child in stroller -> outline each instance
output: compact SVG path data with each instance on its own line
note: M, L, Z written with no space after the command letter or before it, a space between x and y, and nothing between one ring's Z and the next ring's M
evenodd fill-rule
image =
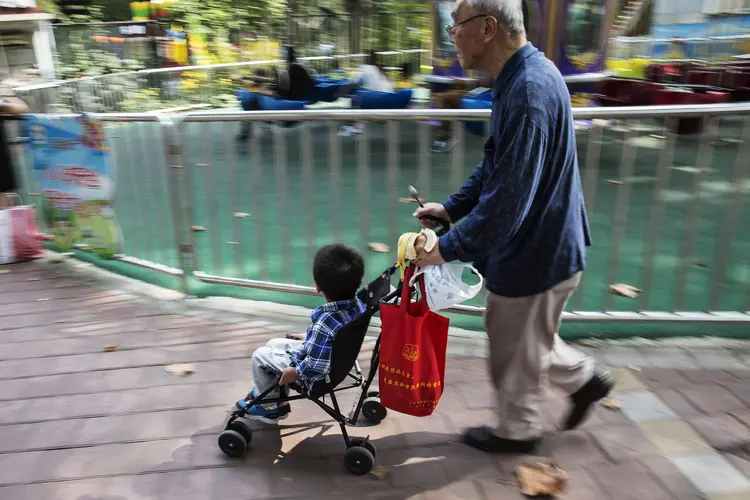
M377 450L368 438L350 438L345 426L356 424L360 413L375 425L387 417L387 409L380 403L379 392L369 390L379 364L380 335L373 348L368 375L364 378L357 360L372 317L379 311L380 304L394 301L401 295L402 281L395 290L391 285L391 278L398 268L397 264L386 270L376 279L355 294L356 287L360 285L364 272L364 265L357 251L340 244L322 248L316 256L313 273L318 289L326 295L327 300L349 299L346 315L353 317L348 320L341 313L335 321L325 321L321 328L316 326L323 316L313 313L312 331L334 327L337 332L324 336L327 349L325 368L315 372L315 381L307 380L306 371L298 372L299 364L292 368L291 363L300 351L307 353L303 343L298 352L290 354L288 340L272 341L263 352L266 357L281 345L278 361L273 363L258 361L258 366L265 365L272 369L268 373L258 374L263 382L256 381L256 388L249 393L245 399L238 402L218 440L220 449L230 457L244 457L252 438L252 430L244 424L243 419L248 416L276 421L289 414L288 403L293 400L310 399L339 423L346 448L344 463L349 472L359 475L368 474L374 467ZM342 414L335 393L347 389L360 389L359 397L348 417ZM450 227L449 221L431 218L441 228L436 235L444 234ZM422 206L418 193L413 186L409 186L410 196ZM308 331L306 342L319 336ZM287 394L285 387L293 389L298 395ZM325 403L325 396L330 397L332 407ZM348 266L337 267L343 261L349 262ZM311 350L324 351L310 345ZM280 409L278 405L287 406L286 410ZM343 383L349 377L353 382Z
M247 398L252 400L256 395L271 388L270 398L286 397L286 387L294 383L308 391L315 383L325 379L330 370L332 343L342 326L350 322L365 312L364 303L357 298L356 294L364 276L364 261L356 250L344 245L329 245L319 250L314 258L313 276L318 292L324 295L326 303L314 310L311 317L312 322L307 331L305 340L273 339L253 353L251 365L254 385ZM268 423L273 423L286 418L290 410L288 401L248 406L244 399L236 403L237 408L247 410L247 416Z
M330 245L323 248L316 254L313 273L318 290L325 295L327 303L315 310L304 342L287 339L273 339L265 346L258 348L253 355L252 367L254 386L245 399L239 401L218 441L223 452L231 457L242 457L252 439L252 431L241 419L250 418L272 423L286 418L290 412L289 401L309 398L338 422L347 447L345 462L348 471L357 474L366 474L374 467L376 449L367 439L349 438L345 425L355 423L361 411L370 422L378 423L386 417L387 412L380 402L377 393L368 390L377 371L379 337L372 355L371 367L367 377L363 377L357 359L372 317L378 311L380 302L391 300L398 296L398 290L392 290L390 279L396 268L392 267L363 289L357 292L364 274L364 264L361 256L353 249L344 245ZM348 417L341 414L335 392L354 388L362 389L357 403ZM330 396L332 407L320 400ZM287 388L294 390L300 395L289 395ZM346 378L352 378L352 383L342 384Z

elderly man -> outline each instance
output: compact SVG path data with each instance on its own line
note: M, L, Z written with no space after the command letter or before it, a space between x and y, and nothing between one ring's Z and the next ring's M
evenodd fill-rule
M579 426L593 403L605 397L614 385L610 377L596 369L594 361L565 344L557 333L565 303L577 288L585 265L585 247L591 244L578 167L570 95L557 68L525 38L521 0L458 0L452 13L454 24L447 27L463 67L498 75L494 85L490 137L484 148L484 158L463 187L442 204L430 203L414 213L426 225L431 225L427 215L461 222L445 235L431 252L424 251L424 237L417 240L417 265L437 264L453 261L474 262L485 277L489 293L484 324L489 338L491 376L497 395L499 424L495 427L470 428L463 436L468 445L490 452L533 453L540 441L542 429L539 407L547 380L570 395L570 409L563 423L564 430Z

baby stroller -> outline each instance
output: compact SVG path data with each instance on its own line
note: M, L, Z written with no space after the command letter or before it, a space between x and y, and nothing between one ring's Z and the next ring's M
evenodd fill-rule
M397 269L394 265L357 293L358 297L366 306L365 313L341 328L333 341L331 369L325 380L314 384L309 393L296 383L289 386L297 395L286 394L279 398L267 398L278 387L272 387L252 399L248 395L246 407L233 412L218 440L219 448L230 457L237 458L245 455L252 438L252 430L241 420L247 413L246 409L257 404L270 404L305 399L311 400L339 423L346 446L344 460L347 470L356 475L366 474L373 469L377 452L375 446L366 438L349 437L346 426L356 424L360 413L370 422L379 423L387 416L387 409L380 403L378 391L369 391L378 368L380 336L376 340L372 355L369 373L364 377L357 359L372 317L378 311L380 302L390 302L400 296L401 284L392 292L391 278ZM360 396L348 417L342 414L335 393L350 389L360 389ZM330 397L331 406L324 402L325 395Z
M309 392L296 383L289 386L298 395L291 395L281 392L282 398L267 398L278 386L270 388L253 398L249 395L245 400L246 404L243 409L234 410L218 440L219 448L230 457L237 458L245 455L252 438L252 431L241 419L247 415L247 409L257 404L270 404L305 399L311 400L339 423L346 446L344 461L346 469L357 476L369 473L374 468L377 451L370 439L349 437L346 426L356 424L360 413L371 422L377 424L386 418L387 410L380 402L378 391L369 391L379 365L380 334L377 339L372 354L369 372L365 378L357 360L373 315L379 311L380 304L395 301L400 297L403 281L392 291L391 277L399 269L394 265L358 292L357 296L367 307L361 316L342 327L333 341L330 372L324 380L315 384ZM360 395L348 417L342 414L335 393L351 389L360 389ZM447 221L428 216L442 227L436 234L441 235L449 230L450 225ZM423 207L415 187L409 186L410 195ZM325 404L324 397L329 395L332 405ZM343 384L348 379L352 379L349 383Z

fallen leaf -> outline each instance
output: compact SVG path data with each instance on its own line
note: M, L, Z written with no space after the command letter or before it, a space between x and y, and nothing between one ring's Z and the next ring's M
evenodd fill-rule
M730 145L728 144L730 143L724 140L713 140L709 143L713 146L716 147L722 147Z
M400 198L397 200L401 203L417 203L417 200L413 198L409 197L410 198ZM423 204L425 200L420 198L419 201Z
M47 298L40 298L36 300L40 302L48 301L51 299Z
M640 367L633 365L629 365L628 368L632 371L638 372L639 373L642 371Z
M552 463L537 463L535 464L521 464L516 469L517 477L521 487L521 491L524 495L531 496L558 495L564 493L567 489L569 475Z
M649 134L649 138L650 137L657 139L664 139L667 138L663 135L655 134Z
M32 277L27 280L28 281L41 281L41 278L39 277Z
M694 263L697 267L709 268L711 267L711 263L707 261L699 260Z
M187 376L193 374L195 371L195 364L173 364L165 367L166 372L172 375L183 376Z
M119 346L117 345L108 345L104 347L104 351L107 352L112 352L118 349Z
M235 241L228 241L227 244L232 245L239 245L239 243Z
M9 270L0 270L0 274L8 274L12 272Z
M249 213L239 212L235 212L233 215L238 218L246 218L250 216L250 214Z
M191 229L195 232L199 232L206 231L206 228L202 226L192 226Z
M625 297L633 299L638 297L641 292L641 290L634 287L630 285L624 284L614 284L609 286L609 290L611 294Z
M379 242L370 242L368 246L369 246L370 250L379 253L386 253L390 251L390 247L387 245L383 243Z
M390 471L388 468L381 466L376 466L369 474L378 479L384 479L389 475Z
M617 185L622 185L623 183L623 181L616 180L610 179L606 181L608 182L606 183Z
M621 403L618 401L614 399L606 399L601 402L601 405L605 408L612 410L617 410L621 409Z

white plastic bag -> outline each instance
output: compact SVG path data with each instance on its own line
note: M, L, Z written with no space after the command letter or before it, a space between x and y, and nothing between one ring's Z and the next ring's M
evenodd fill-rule
M423 274L428 305L431 311L437 311L449 308L475 297L483 287L483 278L471 264L458 262L452 262L439 265L428 265L418 269L411 279L410 285L412 287L418 275ZM473 286L463 282L462 275L466 268L471 269L479 278L479 282Z

